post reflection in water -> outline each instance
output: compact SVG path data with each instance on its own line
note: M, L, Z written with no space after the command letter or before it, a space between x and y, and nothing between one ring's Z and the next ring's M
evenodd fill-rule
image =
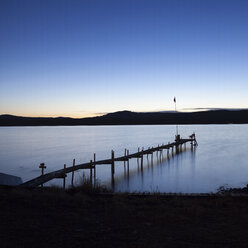
M174 183L174 189L177 191L180 187L181 182L180 175L184 168L183 164L185 159L188 159L185 155L186 147L180 144L177 145L174 152L172 144L164 148L164 144L159 148L149 148L143 153L136 153L129 156L129 150L125 149L124 157L120 157L117 159L115 159L114 150L111 151L111 160L106 160L103 162L111 164L111 187L113 191L130 191L130 179L131 181L131 192L134 188L136 192L137 184L141 184L137 187L140 189L140 192L148 191L152 191L154 186L156 187L156 191L160 191L161 187L160 185L162 179L164 184L169 178L167 178L168 174L168 170L169 160L173 159L173 164L172 168L174 172L172 175ZM90 172L90 176L91 184L93 184L92 169L92 159L91 161ZM155 152L157 152L157 159L154 163L153 154ZM95 185L96 179L95 167L94 170L94 183ZM96 155L94 152L94 163L96 160ZM146 185L150 185L150 189L148 190ZM191 146L193 153L194 151L194 146ZM145 164L143 158L146 154ZM167 153L164 154L163 150L167 150ZM134 158L137 158L136 162ZM135 183L135 187L132 185ZM141 149L144 151L144 148Z
M194 147L196 148L191 147L191 154L190 159L191 157L191 164L190 162L191 166L191 184L192 190L195 186L195 165L196 149L198 148Z
M152 154L148 154L144 164L143 156L140 157L135 161L130 160L130 169L126 165L129 161L124 162L124 175L119 174L115 179L115 188L112 189L118 192L145 192L150 191L172 192L171 188L174 189L173 192L180 192L185 182L182 179L182 173L189 173L190 179L189 178L190 185L188 186L192 189L194 188L195 174L195 165L196 147L187 148L187 147L183 145L174 150L171 148L163 153L162 150L155 153L155 161ZM190 164L190 171L189 169L187 164L185 163Z

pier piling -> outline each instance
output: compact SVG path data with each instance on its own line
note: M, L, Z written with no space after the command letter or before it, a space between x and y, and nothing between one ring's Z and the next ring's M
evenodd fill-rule
M92 187L93 172L93 164L91 159L90 162L90 183Z
M112 189L114 189L114 183L115 185L114 180L115 166L114 153L113 149L111 152L111 179Z
M63 182L63 188L65 191L66 183L66 164L64 164L64 169Z
M73 170L72 173L71 184L73 188L74 186L74 172L76 171ZM73 168L75 167L75 159L73 159Z
M94 172L94 187L96 183L96 163L95 165L96 159L96 154L95 152L93 157L94 161L94 166L93 164Z

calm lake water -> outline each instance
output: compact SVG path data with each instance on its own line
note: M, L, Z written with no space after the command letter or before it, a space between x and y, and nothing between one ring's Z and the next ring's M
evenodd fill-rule
M124 169L124 162L116 163L115 184L115 191L144 192L173 192L196 193L215 192L220 186L227 185L231 187L244 187L248 182L248 125L185 125L178 128L182 137L188 137L194 131L199 145L193 152L188 143L186 150L177 155L167 157L166 149L162 160L154 154L152 164L151 157L144 156L144 166L142 171L136 159L130 160L130 167L129 176ZM87 162L94 158L92 153L96 152L97 160L110 158L112 148L115 152L115 156L122 156L126 147L130 153L137 152L138 147L146 148L174 141L175 126L169 125L147 126L142 125L138 126L88 126L34 127L0 127L0 172L20 176L24 182L40 175L39 163L43 162L47 165L46 173L63 168L64 164L71 166L74 157L77 164ZM109 165L98 165L96 171L97 179L103 184L110 186L111 172ZM83 174L82 170L76 172L76 180L79 181ZM47 184L61 184L62 179L56 179ZM68 176L66 185L70 185L70 177ZM89 170L84 170L85 175L89 175Z

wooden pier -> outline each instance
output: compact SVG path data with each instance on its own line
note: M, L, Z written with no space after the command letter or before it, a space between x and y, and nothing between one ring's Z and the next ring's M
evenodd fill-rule
M129 160L133 158L141 159L141 166L143 166L143 156L151 154L152 157L154 152L162 154L163 150L167 148L167 153L168 155L170 148L173 152L175 148L175 153L179 153L184 143L185 146L187 142L190 142L192 148L197 145L197 143L194 132L188 139L181 139L180 135L176 135L175 141L173 143L169 143L165 145L159 145L156 147L149 148L146 150L142 149L138 149L138 152L129 155L129 150L125 149L125 155L120 157L115 157L114 150L111 151L111 158L103 160L96 161L96 156L94 153L94 161L90 160L90 162L81 164L75 165L75 158L73 161L73 166L69 167L64 166L64 168L50 173L44 174L44 170L45 166L42 162L40 168L42 168L42 174L38 177L24 183L19 186L22 187L36 187L42 185L47 182L57 178L63 178L63 186L65 189L65 179L68 173L72 173L72 187L73 185L74 171L85 169L90 169L90 180L92 184L93 178L93 171L94 173L94 181L96 177L96 165L102 165L107 164L111 165L111 174L112 184L114 184L115 162L119 162L124 161L124 167L126 162L129 169Z

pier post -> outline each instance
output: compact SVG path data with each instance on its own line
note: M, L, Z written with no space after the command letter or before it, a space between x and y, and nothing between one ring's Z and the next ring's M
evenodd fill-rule
M66 164L64 164L64 169L63 182L63 188L65 191L66 181Z
M138 154L140 152L140 148L138 146ZM137 164L139 161L139 157L137 157Z
M93 172L92 174L93 164L91 159L90 162L90 183L92 187L92 182Z
M197 146L198 144L195 136L195 132L194 134L194 146Z
M153 152L152 150L151 159L151 166L153 166ZM152 148L153 150L153 147Z
M180 146L176 145L176 154L180 153L179 152L179 147Z
M40 163L39 169L40 167L41 169L41 174L43 177L44 173L44 169L46 168L45 163ZM41 187L43 187L43 184L41 184Z
M74 186L74 171L75 163L75 159L73 159L73 169L72 173L71 184L73 188Z
M114 152L112 149L111 156L111 161L112 159L111 168L112 174L116 173L115 172L115 168L114 157Z
M129 158L127 161L128 173L129 175ZM127 151L127 156L129 156L129 148Z
M138 152L137 161L137 170L139 173L139 158L140 154L139 156L140 150L139 146L138 148Z
M145 149L142 148L141 162L141 170L143 173L143 150Z
M114 152L112 149L111 154L111 161L112 159L111 168L111 178L112 188L114 191L114 184L115 186L114 177L115 169L114 156Z
M94 187L96 183L96 163L95 165L96 159L96 153L94 153L94 158L93 156L94 162L94 167L93 165L94 171Z
M180 139L180 135L178 133L175 137L176 147L176 154L178 154L180 149L180 144L179 143Z
M125 147L124 157L126 157L127 149ZM126 168L126 161L124 159L124 171Z

